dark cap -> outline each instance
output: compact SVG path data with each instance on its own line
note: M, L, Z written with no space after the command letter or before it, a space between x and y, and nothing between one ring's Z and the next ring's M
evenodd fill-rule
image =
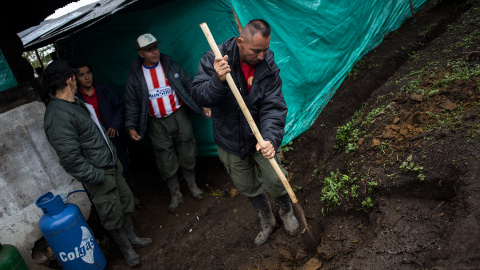
M79 72L79 70L75 68L71 68L66 62L62 61L52 61L46 68L43 74L44 77L48 85L52 85L56 83L58 83L59 80L63 80L71 75Z

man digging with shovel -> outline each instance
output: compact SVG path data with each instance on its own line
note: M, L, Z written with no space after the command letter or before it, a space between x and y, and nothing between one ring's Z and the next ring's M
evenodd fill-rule
M207 52L199 63L198 71L192 83L192 97L201 106L210 107L212 111L213 131L220 159L231 177L236 187L242 194L250 199L260 218L261 230L255 240L255 244L260 245L264 244L276 226L276 221L271 209L265 190L275 197L280 206L279 213L284 225L285 230L293 236L299 228L299 223L294 215L289 195L268 159L274 158L280 164L279 150L283 137L287 111L287 107L282 92L282 83L273 53L269 48L270 40L270 26L265 20L251 20L245 27L239 37L232 37L219 46L220 51L224 57L215 57L212 51ZM226 73L231 74L250 112L265 140L260 144L253 133L226 81ZM287 172L281 167L283 174L287 177Z

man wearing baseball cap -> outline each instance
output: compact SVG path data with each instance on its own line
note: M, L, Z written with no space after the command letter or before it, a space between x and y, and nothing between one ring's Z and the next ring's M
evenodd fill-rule
M118 160L116 150L107 133L98 120L93 106L85 103L74 96L77 90L77 84L74 73L79 73L79 69L73 69L64 62L60 61L54 61L48 65L43 74L43 81L50 94L51 100L47 107L44 118L44 130L48 140L58 155L60 163L67 173L83 184L90 194L103 226L113 241L122 253L127 263L131 266L140 264L140 258L131 246L147 246L153 242L150 238L139 238L134 234L132 221L129 214L134 210L134 198L122 174L122 165Z
M197 186L195 178L195 169L197 148L191 123L187 113L202 114L206 117L210 117L210 109L205 108L202 110L193 100L190 93L191 78L170 56L159 53L157 46L160 42L151 34L147 33L139 36L136 41L139 57L130 65L131 71L127 78L125 95L126 113L125 127L133 141L139 141L144 137L147 125L149 125L149 135L151 139L157 166L171 194L171 199L168 211L171 213L176 211L182 199L178 180L177 171L181 169L193 197L198 200L203 199L203 193Z

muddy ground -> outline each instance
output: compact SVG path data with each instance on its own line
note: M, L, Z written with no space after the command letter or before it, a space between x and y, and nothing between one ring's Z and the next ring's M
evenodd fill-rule
M283 148L284 164L290 174L290 182L314 232L316 243L312 245L305 241L305 235L288 236L280 226L264 246L254 246L253 240L260 229L258 219L249 201L237 192L218 158L199 157L196 171L199 185L207 194L203 201L195 201L188 191L185 181L180 182L185 199L175 214L168 214L169 194L152 161L134 157L133 169L139 182L139 194L142 204L132 215L139 235L154 238L152 246L137 250L143 261L136 269L465 269L480 269L480 149L479 84L480 76L479 55L471 52L480 51L480 1L433 1L394 32L385 37L384 42L360 60L311 128L294 140L289 149ZM93 216L89 221L102 245L109 262L106 269L129 269L114 246L108 242ZM274 212L278 213L278 207L270 196Z

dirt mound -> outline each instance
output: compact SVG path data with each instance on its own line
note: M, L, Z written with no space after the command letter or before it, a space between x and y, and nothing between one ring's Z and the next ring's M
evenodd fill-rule
M479 120L480 68L473 58L480 45L479 33L478 4L463 4L447 8L460 17L448 15L434 6L428 8L389 37L381 46L361 60L359 66L371 66L375 63L384 63L368 71L363 68L347 80L314 125L291 145L296 153L286 153L286 159L296 164L291 167L296 185L303 187L300 193L307 205L307 212L316 212L320 208L326 212L325 230L317 252L323 263L322 269L472 269L480 267L479 251L480 246L474 239L479 239L479 198L472 195L479 191L478 172ZM374 79L384 77L396 69L369 97L364 86L374 87L378 82ZM398 43L398 36L411 36L408 42ZM321 151L312 151L313 145L322 144ZM386 68L384 59L393 60L390 68ZM309 168L297 164L317 164ZM428 17L436 12L434 19ZM347 114L353 117L342 117Z
M358 62L313 126L284 150L284 164L290 174L290 182L313 227L321 237L314 248L307 246L300 235L290 237L280 226L264 246L255 246L252 242L259 230L258 218L249 201L237 193L218 158L198 158L197 174L200 188L209 193L203 201L195 201L189 193L185 181L180 181L184 200L176 214L168 214L169 194L156 169L152 159L134 158L134 170L139 183L142 206L134 212L133 219L139 235L153 237L153 246L137 250L143 260L137 269L474 269L480 268L480 197L479 167L480 107L480 68L473 52L480 50L480 3L476 1L433 1L396 31L386 36L384 42ZM108 269L129 269L114 246L110 246L94 215L89 221L108 258ZM270 197L274 213L278 213L278 207Z

